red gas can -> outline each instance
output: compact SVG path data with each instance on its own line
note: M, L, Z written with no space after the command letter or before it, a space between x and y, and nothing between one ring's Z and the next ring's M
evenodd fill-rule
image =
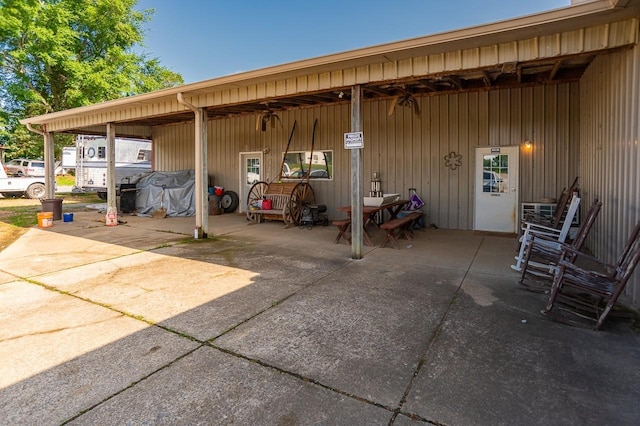
M263 199L262 202L262 210L271 210L272 208L272 200L270 199Z

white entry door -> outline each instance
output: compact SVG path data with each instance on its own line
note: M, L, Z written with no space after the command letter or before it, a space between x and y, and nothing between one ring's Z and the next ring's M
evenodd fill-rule
M239 197L240 199L239 204L240 212L246 212L247 208L247 200L250 189L257 182L263 180L261 167L262 163L262 152L255 152L251 153L240 153L240 193Z
M476 148L475 187L474 230L501 232L517 232L518 220L518 182L519 146L509 146L507 147L486 147Z

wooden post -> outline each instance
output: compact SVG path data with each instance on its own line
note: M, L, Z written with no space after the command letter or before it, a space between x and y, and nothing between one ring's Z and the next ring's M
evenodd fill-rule
M351 199L352 241L352 259L361 259L363 246L363 192L361 179L362 175L362 148L351 149ZM362 112L361 95L362 91L360 85L352 86L351 95L351 132L358 132L362 131Z
M208 179L207 158L207 110L204 108L198 108L195 117L195 130L196 134L195 147L195 180L196 202L196 226L198 229L198 238L207 238L208 234L208 192L207 183Z
M55 167L54 144L54 137L53 133L44 131L43 135L44 139L44 149L45 171L45 192L47 200L55 197Z
M115 158L115 127L114 123L107 123L106 127L107 145L106 153L107 157L107 207L110 208L116 209L116 181Z
M195 113L195 136L194 140L195 148L195 163L194 167L195 175L195 203L196 227L195 238L207 238L208 230L208 189L206 184L208 179L207 158L207 112L205 108L198 108L189 102L185 100L183 95L180 91L177 95L177 101Z

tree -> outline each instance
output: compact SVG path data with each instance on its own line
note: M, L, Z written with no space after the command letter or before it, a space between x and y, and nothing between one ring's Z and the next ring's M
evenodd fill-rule
M182 76L161 66L158 59L134 52L135 48L143 45L143 24L152 18L153 9L138 11L133 9L138 0L0 0L0 111L5 113L9 152L11 157L42 155L42 138L25 130L18 122L20 118L53 112L183 84ZM63 143L56 139L57 153Z

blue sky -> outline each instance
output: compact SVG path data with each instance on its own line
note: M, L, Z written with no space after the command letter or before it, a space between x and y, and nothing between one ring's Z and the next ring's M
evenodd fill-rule
M314 57L482 24L568 6L571 0L451 0L447 1L429 0L313 0L139 0L137 9L155 9L152 21L146 25L145 53L160 59L162 64L183 76L185 83L189 83Z

